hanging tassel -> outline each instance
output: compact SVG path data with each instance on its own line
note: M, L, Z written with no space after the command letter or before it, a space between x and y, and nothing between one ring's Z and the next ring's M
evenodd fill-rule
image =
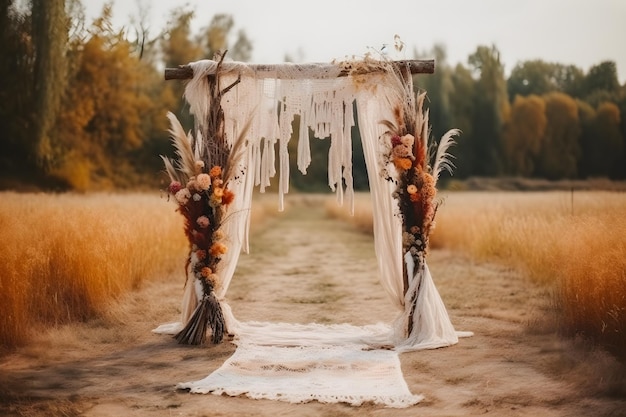
M216 344L220 343L223 339L225 327L225 322L222 310L218 300L212 292L201 300L187 324L179 333L175 335L175 339L181 344L202 345L206 343L206 335L209 328L212 328L212 342Z

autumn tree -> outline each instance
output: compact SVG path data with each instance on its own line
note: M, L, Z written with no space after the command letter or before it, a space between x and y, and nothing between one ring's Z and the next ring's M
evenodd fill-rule
M578 162L580 155L580 148L578 142L580 130L578 107L574 99L564 93L555 92L544 95L547 123L542 140L542 144L538 159L537 174L542 177L554 180L568 178L576 178Z
M509 168L508 173L513 175L530 176L535 172L535 161L541 149L541 141L544 136L547 124L546 107L544 100L536 95L522 96L517 94L511 108L510 116L504 127L504 154Z
M51 137L51 130L54 126L66 83L66 73L65 56L69 25L65 13L65 0L32 0L32 14L34 57L34 68L35 116L37 121L34 125L34 155L39 166L47 169L52 161L53 147Z
M64 102L63 112L57 120L57 130L63 159L55 169L54 175L67 181L73 188L88 189L95 185L101 187L125 186L132 183L137 172L129 156L141 147L146 136L145 123L149 119L153 105L147 91L150 87L145 82L150 79L150 69L140 64L137 56L133 54L133 45L125 37L123 32L113 30L111 23L111 10L109 4L103 9L102 16L95 21L88 38L76 53L77 69L70 82Z

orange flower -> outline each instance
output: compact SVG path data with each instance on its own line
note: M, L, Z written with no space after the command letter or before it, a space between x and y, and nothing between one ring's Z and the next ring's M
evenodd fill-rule
M417 193L417 187L415 185L411 184L407 186L407 191L409 194L413 194Z
M420 195L417 193L413 193L415 194L410 194L410 200L411 202L415 202L419 201Z
M412 161L408 158L397 158L393 160L394 164L398 170L405 171L410 169L412 165Z
M213 272L211 268L207 267L203 267L200 272L202 276L206 278L210 276L212 273Z
M209 174L212 178L216 178L220 176L222 172L222 170L220 166L213 166L210 171Z
M222 197L224 192L223 188L215 188L213 189L213 193L216 197L220 198Z
M209 252L211 256L216 257L227 252L228 248L223 244L218 242L216 243L215 243L210 247Z
M235 198L235 194L231 191L227 189L223 189L222 202L223 205L227 205L231 203L234 199Z
M422 176L423 183L422 194L424 195L425 199L430 199L434 198L436 194L435 183L434 177L431 174L427 173L423 173Z
M219 279L218 275L214 274L210 274L209 276L205 277L205 281L214 289L215 289L218 287Z

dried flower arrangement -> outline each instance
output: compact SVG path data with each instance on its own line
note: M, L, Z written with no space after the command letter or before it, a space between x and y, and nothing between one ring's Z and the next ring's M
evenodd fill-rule
M219 273L222 256L228 251L227 238L221 229L227 219L226 210L236 197L228 187L230 182L235 180L235 174L245 143L244 136L248 128L244 128L236 140L229 142L225 136L224 127L224 116L221 104L222 96L238 83L239 79L224 89L220 88L220 66L224 58L225 53L221 55L215 74L207 75L210 94L207 120L196 120L196 135L186 134L176 116L170 112L168 116L171 124L170 133L178 157L174 160L162 156L170 182L167 192L173 196L178 205L177 209L184 217L184 229L190 245L190 249L186 267L187 274L192 274L195 283L201 284L202 294L195 310L186 325L175 337L182 344L205 344L208 328L212 329L212 343L220 343L225 332L225 324L221 306L214 292L221 285Z
M408 327L409 335L412 328L412 318L425 265L425 258L430 235L435 225L435 217L438 205L436 184L442 169L452 173L453 165L451 160L452 156L447 150L455 143L454 137L460 133L457 129L449 130L442 138L436 148L436 152L433 156L434 144L429 144L430 129L427 110L423 109L426 92L414 94L412 81L408 72L390 62L389 72L395 75L394 79L398 84L398 88L401 98L393 109L393 120L384 120L380 121L388 130L380 137L386 150L383 156L383 176L397 185L393 195L397 202L402 224L402 240L405 293L409 291L409 286L416 289L409 294L409 306L411 310Z

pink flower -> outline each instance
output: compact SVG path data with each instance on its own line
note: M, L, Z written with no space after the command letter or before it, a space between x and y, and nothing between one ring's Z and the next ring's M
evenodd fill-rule
M172 181L169 186L169 193L173 195L174 195L179 191L182 189L182 185L180 182L176 181Z
M209 226L210 222L208 217L203 215L204 216L200 216L197 220L197 224L202 228L206 228Z

